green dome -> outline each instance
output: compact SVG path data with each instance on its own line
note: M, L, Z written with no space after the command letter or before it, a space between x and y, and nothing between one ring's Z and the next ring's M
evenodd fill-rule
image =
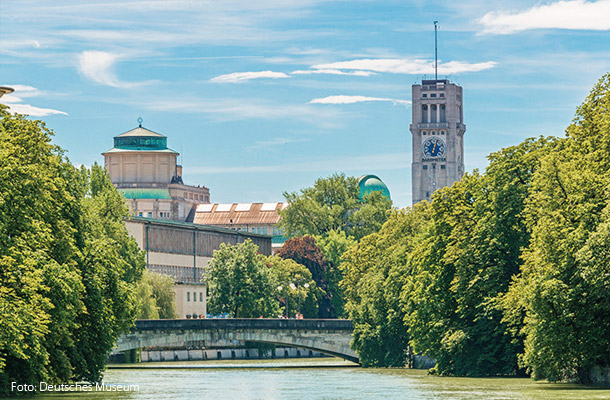
M365 195L372 192L379 191L386 197L391 200L390 193L388 188L383 182L380 178L374 175L363 175L358 178L359 190L360 191L359 196L362 201Z

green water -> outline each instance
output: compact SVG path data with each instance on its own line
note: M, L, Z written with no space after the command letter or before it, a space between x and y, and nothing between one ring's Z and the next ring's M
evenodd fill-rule
M115 392L59 393L39 395L36 399L77 399L81 400L100 399L245 399L320 399L380 399L384 400L401 399L484 399L488 400L505 399L567 399L571 400L610 399L610 388L545 383L519 378L451 378L428 376L425 371L400 369L372 369L354 368L353 364L335 359L308 359L298 360L218 361L173 363L153 363L137 364L138 368L108 369L104 381L107 385L138 385L139 391L122 393Z

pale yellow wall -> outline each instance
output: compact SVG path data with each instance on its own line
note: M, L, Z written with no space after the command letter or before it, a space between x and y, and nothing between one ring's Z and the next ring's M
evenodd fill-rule
M127 183L160 183L169 184L176 171L176 164L177 154L169 153L160 153L151 151L143 152L138 150L133 152L125 152L105 154L105 164L107 169L114 184Z
M181 284L174 287L176 294L176 308L179 318L184 318L188 315L196 314L205 316L207 312L206 285L197 285ZM194 301L194 296L196 296L196 301ZM187 292L189 293L187 297Z

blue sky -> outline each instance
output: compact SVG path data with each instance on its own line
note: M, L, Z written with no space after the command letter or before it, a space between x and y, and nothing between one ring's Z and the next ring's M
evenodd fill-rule
M485 168L487 154L536 135L561 135L594 83L610 69L610 0L584 1L355 1L272 0L232 1L52 1L3 0L0 5L0 83L17 89L0 100L15 112L27 113L45 121L56 133L54 142L66 149L73 164L104 163L100 153L112 147L112 137L137 126L137 117L144 118L143 126L168 136L169 146L182 153L185 183L209 186L212 202L252 202L283 201L282 193L310 186L316 178L341 171L349 175L376 174L387 184L397 207L411 205L411 134L411 85L433 74L434 41L433 20L439 20L439 73L464 87L465 163L468 171Z

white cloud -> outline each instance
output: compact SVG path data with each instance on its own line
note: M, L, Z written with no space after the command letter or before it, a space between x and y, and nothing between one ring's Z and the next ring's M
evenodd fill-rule
M115 63L120 59L119 55L103 51L84 51L79 55L78 64L78 72L84 77L96 83L113 87L131 87L135 84L120 81L115 74L113 70Z
M67 113L62 111L51 109L42 108L36 107L26 104L21 104L17 103L17 104L12 103L8 104L9 108L12 113L22 114L39 117L51 115L55 114L59 114L68 115ZM4 101L3 97L0 101Z
M37 107L27 104L23 104L23 98L40 96L43 93L36 88L31 86L15 84L16 85L7 85L15 90L12 94L5 95L0 99L0 103L8 106L11 113L16 113L39 117L57 114L69 115L67 113L62 111Z
M222 83L238 83L248 81L253 79L270 78L274 79L283 78L288 78L289 76L284 73L279 72L267 71L261 71L257 72L241 72L228 74L215 77L210 80L211 82Z
M482 33L497 34L509 34L532 29L559 29L582 30L610 30L610 0L589 1L581 0L560 1L544 5L537 5L526 10L518 12L489 12L478 21L485 27Z
M371 71L352 71L348 72L335 69L314 69L310 70L301 70L293 71L292 74L295 75L321 74L340 75L365 76L377 75L376 73Z
M359 59L325 64L314 65L312 69L330 69L389 73L412 74L429 74L434 73L434 65L431 61L420 59ZM445 63L439 63L438 69L438 73L443 74L455 74L465 72L474 72L492 68L498 63L491 61L473 64L461 61L452 61Z
M316 104L350 104L362 102L380 101L389 102L396 104L409 105L412 101L396 99L388 98L381 98L361 96L335 95L337 96L330 96L323 98L317 98L310 101L309 103Z

